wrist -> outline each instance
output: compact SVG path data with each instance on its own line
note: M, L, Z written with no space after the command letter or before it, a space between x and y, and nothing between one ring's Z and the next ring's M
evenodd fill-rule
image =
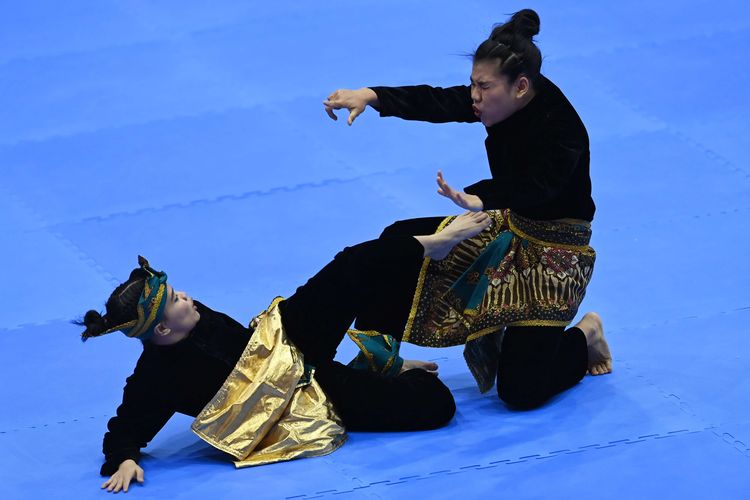
M471 198L471 209L474 211L481 211L485 208L484 207L482 200L476 195L469 195Z
M375 107L379 105L379 100L376 92L370 88L365 87L359 90L362 94L363 98L365 99L366 105L371 105L369 106Z

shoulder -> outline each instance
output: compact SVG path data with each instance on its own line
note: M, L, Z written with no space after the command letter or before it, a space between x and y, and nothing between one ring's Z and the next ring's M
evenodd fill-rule
M164 360L162 359L161 352L157 347L146 342L132 373L126 380L128 385L136 385L142 382L146 382L155 376L164 367Z
M588 135L584 124L577 112L573 106L557 85L545 77L541 75L541 88L538 97L542 98L543 117L542 121L543 135L561 137L583 143L588 143Z
M199 328L212 327L219 327L235 329L245 329L242 325L233 318L225 313L213 310L204 304L196 300L193 302L197 307L201 317L198 326Z

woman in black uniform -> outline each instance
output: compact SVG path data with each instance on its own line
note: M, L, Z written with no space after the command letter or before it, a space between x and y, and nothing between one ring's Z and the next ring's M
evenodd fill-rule
M481 43L473 54L471 85L441 88L424 85L397 87L378 87L334 91L324 103L328 115L335 120L334 109L349 109L348 125L369 105L384 115L436 123L451 122L481 122L487 129L485 144L492 178L477 182L460 191L453 189L438 171L438 192L469 211L504 210L505 232L514 238L513 244L504 246L505 267L487 267L479 270L509 284L501 293L521 290L515 298L486 295L484 309L473 307L466 311L452 309L465 323L500 306L518 313L492 316L505 328L501 339L495 339L496 347L486 337L474 354L485 358L500 357L483 361L482 365L496 368L498 395L513 406L535 407L566 387L560 380L575 380L575 373L599 375L611 372L611 355L603 336L600 317L589 313L583 321L598 333L587 337L579 328L565 329L585 292L596 254L588 245L595 208L591 195L588 134L576 111L558 87L540 73L542 55L532 39L539 32L540 20L535 11L527 9L515 13L507 23L494 27L488 39ZM386 228L382 237L407 234L417 235L434 234L444 217L402 220ZM489 387L488 378L495 374L473 371L483 390ZM465 341L488 331L475 328L464 335ZM432 337L430 345L447 345L452 342ZM359 318L357 328L368 329L368 317ZM550 265L537 273L533 263L541 261ZM572 284L566 275L580 274L578 282ZM433 270L426 264L421 271L428 277ZM433 336L446 335L437 326ZM561 291L555 295L549 289L557 288ZM529 243L537 247L528 253ZM482 256L480 248L473 256Z
M140 452L176 412L196 417L191 430L210 444L234 457L238 467L331 453L345 441L344 429L372 431L411 431L437 428L451 421L456 407L450 391L436 376L434 363L406 361L387 376L346 366L333 360L337 347L354 319L377 304L385 320L376 327L399 338L407 318L395 316L408 309L412 292L382 293L427 257L439 261L460 241L477 235L491 224L488 214L470 212L458 217L446 230L437 235L387 237L346 248L287 300L278 299L247 328L227 315L211 309L170 286L165 273L154 271L145 259L139 258L140 267L132 271L128 280L116 288L106 303L106 315L90 309L79 324L84 325L83 340L116 331L141 340L144 348L132 375L128 378L116 416L110 419L103 443L104 462L99 473L111 477L101 486L115 492L127 489L133 479L143 483L143 470L138 464Z

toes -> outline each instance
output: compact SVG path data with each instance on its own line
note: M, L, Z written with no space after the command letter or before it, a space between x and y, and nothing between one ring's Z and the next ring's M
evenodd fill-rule
M596 376L605 374L612 373L611 362L604 362L593 365L589 368L589 374Z
M601 364L597 364L590 367L589 372L592 375L596 376L601 375L607 372L606 367L605 365Z

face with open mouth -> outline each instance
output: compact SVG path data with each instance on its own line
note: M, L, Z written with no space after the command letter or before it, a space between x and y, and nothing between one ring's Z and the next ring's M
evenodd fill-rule
M519 109L521 98L518 92L517 83L510 84L507 77L497 72L497 62L493 60L479 61L473 65L471 77L471 95L473 103L472 109L484 126L489 127L503 121Z

